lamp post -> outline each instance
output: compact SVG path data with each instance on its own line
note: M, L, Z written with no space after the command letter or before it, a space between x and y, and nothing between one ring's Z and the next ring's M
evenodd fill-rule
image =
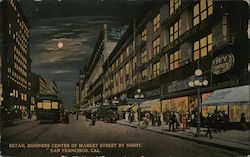
M195 72L195 80L188 82L188 86L192 88L195 87L197 87L197 91L198 103L197 120L197 130L196 135L197 137L201 137L200 131L201 123L200 117L201 111L201 106L200 87L205 86L209 85L208 84L208 81L204 78L202 76L202 70L200 69L196 69Z
M137 92L134 97L136 99L143 99L144 97L144 96L140 88L139 89L138 87ZM140 120L141 113L140 104L141 103L136 104L138 105L138 118L139 116L138 121L138 126L139 126L141 118Z
M119 103L118 99L116 98L118 97L114 97L112 103L117 104Z

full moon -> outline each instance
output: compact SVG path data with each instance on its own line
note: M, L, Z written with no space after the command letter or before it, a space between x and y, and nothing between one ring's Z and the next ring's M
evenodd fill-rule
M63 46L64 46L62 42L59 42L57 46L59 47L57 48L63 48Z

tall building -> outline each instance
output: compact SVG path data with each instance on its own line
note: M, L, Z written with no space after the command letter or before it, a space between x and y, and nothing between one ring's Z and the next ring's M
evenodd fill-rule
M103 70L102 66L107 59L119 40L126 30L127 26L120 27L114 26L109 26L105 24L103 28L100 33L88 64L85 69L84 81L82 82L86 82L82 85L83 87L83 95L87 94L86 99L88 101L84 104L91 105L103 102L103 98Z
M2 52L1 61L2 73L1 77L3 94L3 106L8 109L13 108L18 108L24 111L28 111L30 107L31 98L30 94L31 86L31 66L30 51L29 47L30 43L30 26L29 22L25 16L22 9L17 0L3 0L1 6L1 16L2 38L3 39L1 47Z
M242 89L249 84L249 73L248 69L250 56L247 51L248 43L248 4L243 1L214 1L210 0L190 1L180 0L158 1L146 1L143 11L129 28L103 65L103 99L108 100L116 97L119 99L134 98L137 93L137 89L140 88L146 101L140 105L142 111L151 111L165 115L172 110L183 114L190 113L188 114L196 113L198 106L197 89L187 85L196 78L194 73L197 68L203 70L202 77L208 81L207 86L202 86L200 99L204 103L209 96L217 92L222 92L223 90L232 91L237 88ZM245 113L247 121L250 121L248 105L239 105L239 103L221 103L202 107L202 113L205 117L207 113L216 110L224 111L229 114L230 122L239 122L241 113Z

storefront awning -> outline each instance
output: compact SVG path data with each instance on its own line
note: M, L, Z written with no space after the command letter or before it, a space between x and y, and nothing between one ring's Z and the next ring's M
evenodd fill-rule
M160 99L156 99L152 100L148 100L141 103L140 106L142 108L149 108L153 105L157 103L159 103Z
M250 89L250 85L244 85L246 86L241 86L229 88L216 90L212 93L212 95L208 97L208 99L201 105L210 106L215 105L232 104L244 104L249 103L250 99L249 91Z

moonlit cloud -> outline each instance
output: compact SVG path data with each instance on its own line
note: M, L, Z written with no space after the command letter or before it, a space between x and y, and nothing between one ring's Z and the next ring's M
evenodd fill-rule
M55 80L58 86L64 102L66 105L73 104L75 85L76 82L79 78L79 70L87 64L93 50L100 31L103 27L103 24L118 25L127 24L129 18L133 17L136 13L139 7L135 6L127 5L125 0L102 1L88 0L38 0L21 0L20 2L29 20L32 27L31 32L31 44L30 51L32 62L32 71L43 76L43 77ZM64 43L64 47L59 50L57 46L59 40ZM110 1L113 5L110 5Z
M67 70L55 70L57 71L53 71L52 73L57 74L67 73L71 73L73 71Z

